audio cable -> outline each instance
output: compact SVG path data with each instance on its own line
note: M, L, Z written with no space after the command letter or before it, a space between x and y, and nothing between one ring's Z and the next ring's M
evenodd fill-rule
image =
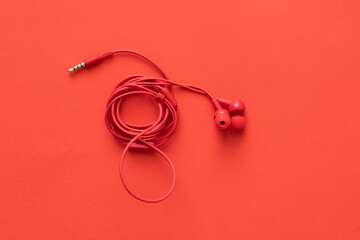
M117 140L125 146L125 148L120 159L119 168L120 177L123 184L128 193L138 200L149 203L155 203L165 200L173 192L175 185L175 170L171 161L165 153L160 149L169 139L175 130L178 118L178 103L174 96L174 87L179 87L198 94L202 94L210 100L216 111L214 116L214 120L217 127L224 130L231 126L233 129L242 130L245 125L245 119L244 115L245 107L242 101L238 100L231 101L224 99L215 97L202 88L192 85L175 83L170 81L162 70L153 62L143 55L135 51L123 49L104 53L87 59L81 63L69 69L69 72L74 72L87 67L93 66L111 57L116 54L131 54L144 60L156 70L160 73L161 77L148 77L140 75L135 75L129 76L120 81L111 93L106 105L105 122L107 127ZM146 199L134 193L128 186L124 177L123 171L124 159L129 150L143 150L146 149L151 149L159 153L166 161L171 168L172 178L170 189L163 196L153 199ZM131 95L147 95L152 97L156 100L158 108L158 117L153 123L141 125L135 125L124 122L120 114L120 108L124 98Z

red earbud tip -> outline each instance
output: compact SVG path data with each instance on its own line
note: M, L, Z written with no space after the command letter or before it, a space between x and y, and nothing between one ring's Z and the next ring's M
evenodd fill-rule
M237 99L235 100L234 100L230 103L229 107L229 111L232 115L234 114L238 114L243 115L245 110L245 106L243 102L241 100Z
M214 119L216 126L221 129L227 129L230 125L231 119L230 121L230 116L228 111L224 109L223 109L216 111Z
M233 129L240 130L244 129L245 125L245 117L241 116L234 116L232 117L231 118L231 126Z

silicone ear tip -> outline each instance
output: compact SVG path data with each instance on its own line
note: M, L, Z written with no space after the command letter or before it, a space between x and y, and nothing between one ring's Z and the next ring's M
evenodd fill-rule
M234 116L232 117L231 118L231 127L236 130L240 130L244 129L245 125L245 117L241 116Z
M232 115L237 114L243 115L245 110L245 106L243 102L241 100L237 99L235 100L233 100L230 104L228 108L229 108L229 111Z
M215 113L215 117L214 120L217 127L224 130L225 129L226 129L230 126L231 122L231 120L229 114L227 110L221 109L223 110L219 110Z

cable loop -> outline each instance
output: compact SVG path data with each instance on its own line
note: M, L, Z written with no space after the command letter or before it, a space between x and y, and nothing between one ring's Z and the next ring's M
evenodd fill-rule
M167 142L169 138L173 133L175 129L177 121L177 107L173 106L161 91L167 88L172 95L172 89L171 84L168 84L165 79L158 79L141 76L135 75L137 76L130 76L121 81L113 90L106 106L106 110L105 121L108 128L117 140L126 146L120 161L120 172L121 178L126 189L130 194L141 201L150 202L158 202L168 197L173 190L175 183L175 173L174 168L169 158L158 148ZM173 179L170 190L162 197L157 199L151 200L144 199L132 193L125 182L123 174L123 163L126 153L132 147L139 149L150 148L156 151L162 155L168 163L171 168ZM142 94L149 95L158 100L159 95L163 96L161 101L157 101L159 115L153 123L142 125L135 125L124 122L120 114L121 105L124 97L131 95L139 95Z
M125 53L134 55L142 59L148 63L161 74L162 78L151 77L147 77L139 75L134 75L124 78L115 88L111 94L106 106L105 122L109 130L115 137L118 141L122 143L125 147L120 160L119 169L121 180L126 190L135 198L142 201L152 203L159 202L167 198L173 191L175 184L175 172L173 164L164 152L158 148L162 146L167 142L174 131L178 120L177 109L177 101L174 96L173 87L179 87L187 90L193 92L207 96L211 102L216 98L211 95L205 90L196 86L176 83L168 80L164 72L158 66L145 56L137 52L129 50L116 50L111 53L116 54ZM157 152L166 160L170 167L172 172L172 181L171 186L167 193L158 198L150 200L140 197L131 191L126 183L123 172L123 167L125 156L130 149L151 149ZM120 114L121 105L124 97L131 95L145 95L153 96L157 102L159 113L157 118L152 124L139 125L135 125L124 122ZM102 56L85 61L85 63L89 65L104 59ZM112 55L105 55L107 57Z

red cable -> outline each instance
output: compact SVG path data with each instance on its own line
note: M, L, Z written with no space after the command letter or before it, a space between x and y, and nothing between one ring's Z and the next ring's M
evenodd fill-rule
M100 62L105 59L115 54L131 54L141 58L151 65L161 74L162 78L157 78L135 75L127 77L120 82L115 88L111 94L106 106L105 123L110 131L125 147L120 160L119 171L122 182L125 188L133 197L144 202L153 203L159 202L167 198L173 191L175 184L175 172L174 167L171 161L164 152L158 149L167 142L169 138L174 132L177 122L177 103L173 93L173 87L180 87L196 93L202 94L208 97L210 101L216 99L205 90L196 86L180 84L169 81L164 73L158 66L145 56L137 52L130 50L114 50L114 51L93 57L76 66L68 71L73 71L86 66L90 66ZM166 160L170 167L172 172L172 183L168 192L161 197L154 199L145 199L137 195L130 190L125 181L123 171L123 166L125 157L129 149L143 149L150 148L157 152ZM133 125L123 121L119 113L120 108L123 98L130 95L140 95L145 94L154 97L157 101L159 115L153 123L145 125Z

